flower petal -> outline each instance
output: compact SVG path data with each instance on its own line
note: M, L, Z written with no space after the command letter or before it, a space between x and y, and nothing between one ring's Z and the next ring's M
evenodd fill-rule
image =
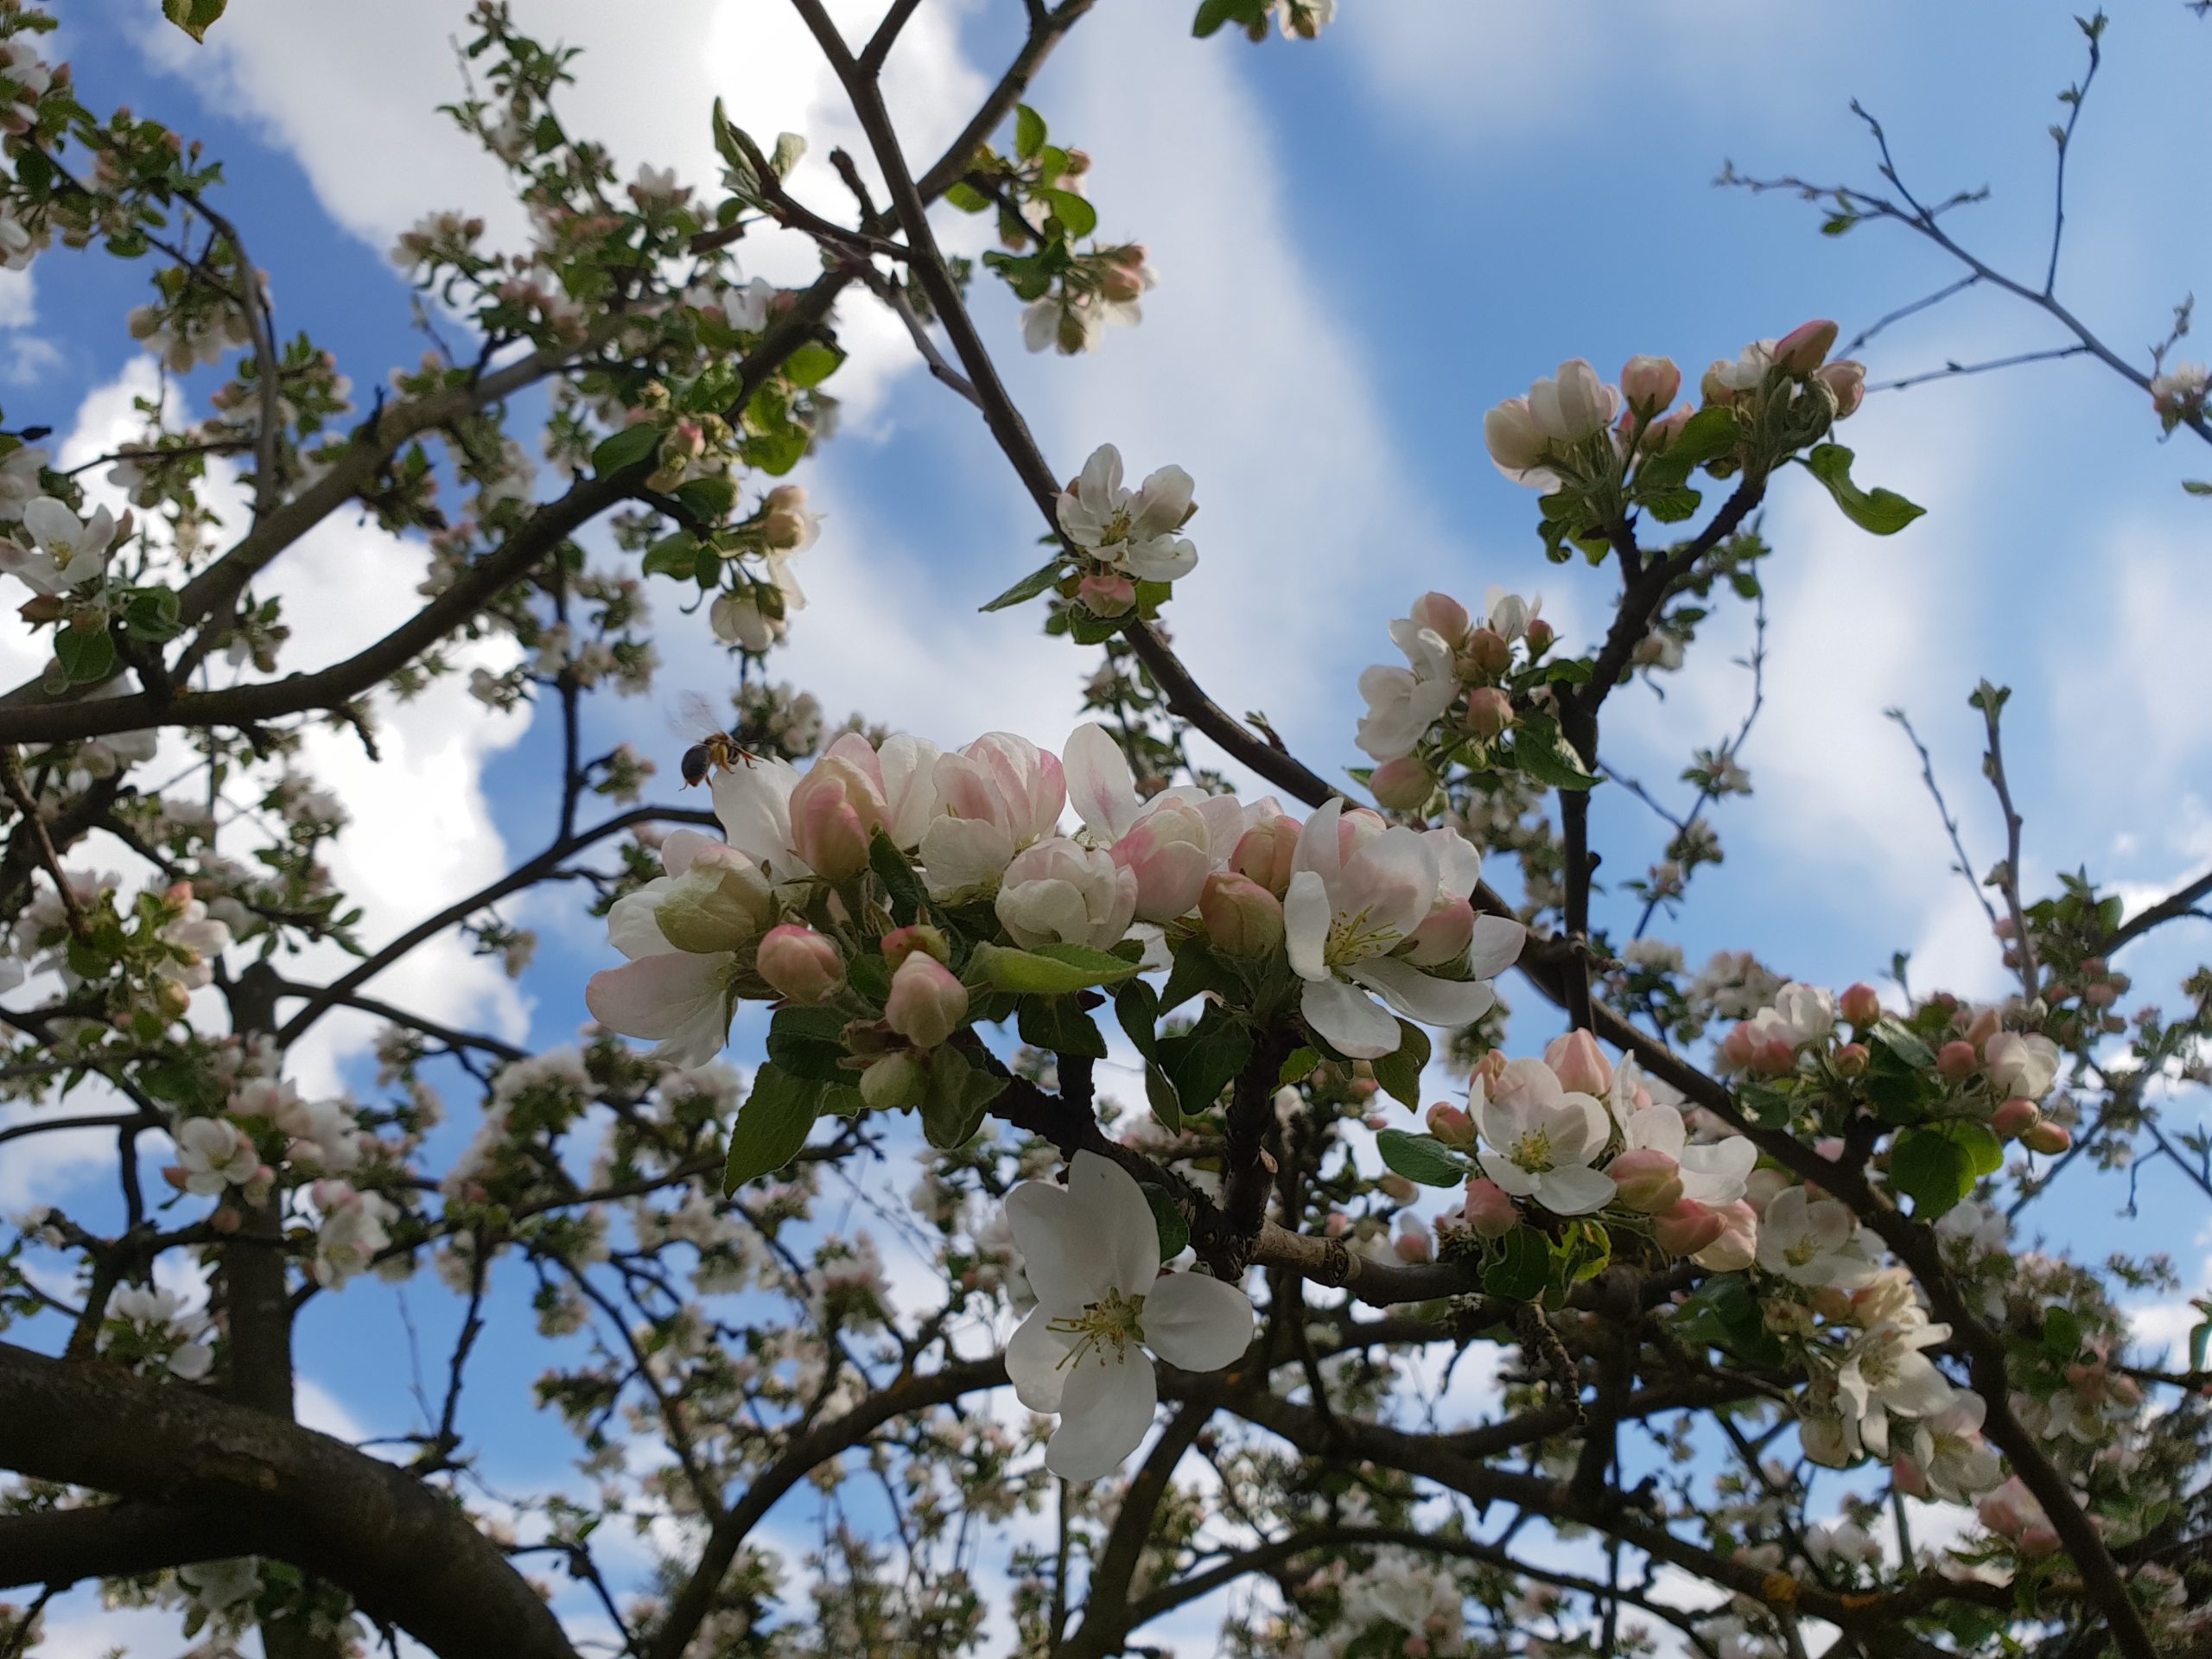
M1385 957L1370 960L1350 969L1352 977L1382 994L1393 1007L1411 1020L1441 1028L1453 1028L1471 1023L1490 1009L1496 1001L1495 990L1487 981L1458 981L1436 978L1401 960Z
M788 879L798 862L791 849L790 797L798 776L788 762L774 758L762 758L754 764L717 774L712 784L715 808L730 844L770 870L779 879Z
M1079 1313L1087 1304L1102 1300L1113 1287L1105 1260L1077 1220L1070 1192L1047 1181L1033 1180L1020 1183L1006 1198L1006 1214L1022 1265L1041 1312L1052 1318Z
M1096 1349L1070 1366L1062 1396L1061 1420L1047 1446L1046 1468L1062 1478L1076 1481L1095 1480L1115 1471L1140 1445L1152 1423L1157 1400L1157 1382L1153 1363L1135 1346L1122 1352Z
M1052 1328L1053 1314L1041 1305L1029 1314L1014 1333L1006 1351L1006 1367L1018 1399L1027 1409L1045 1413L1059 1412L1068 1370L1067 1357L1073 1347L1073 1337Z
M1300 869L1292 875L1285 899L1286 946L1292 968L1303 979L1318 982L1329 977L1324 956L1332 914L1323 876L1310 869Z
M684 1066L702 1065L719 1053L727 1041L732 1001L730 988L735 959L728 953L701 954L671 951L640 957L622 966L593 975L586 988L586 1002L595 1020L622 1034L657 1041L656 1058Z
M1063 765L1070 801L1084 823L1103 843L1109 845L1127 834L1136 817L1140 803L1126 753L1103 726L1091 721L1075 729L1063 748Z
M1516 962L1526 942L1527 930L1521 923L1509 918L1484 914L1476 917L1470 948L1469 969L1475 978L1486 980L1495 976Z
M1301 997L1300 1012L1312 1029L1341 1053L1350 1058L1374 1059L1395 1052L1402 1038L1396 1019L1356 988L1333 977L1306 981Z
M1568 1216L1592 1213L1603 1208L1614 1198L1617 1185L1603 1173L1584 1166L1557 1167L1537 1178L1535 1194L1538 1202L1556 1214Z
M1159 1280L1147 1297L1142 1316L1144 1340L1160 1358L1184 1370L1203 1372L1217 1370L1239 1359L1253 1338L1254 1313L1249 1299L1238 1286L1196 1273L1173 1273Z
M1069 1164L1067 1190L1071 1204L1069 1224L1082 1249L1099 1262L1110 1287L1126 1294L1148 1294L1160 1268L1157 1228L1151 1208L1136 1180L1112 1160L1093 1152L1079 1150Z

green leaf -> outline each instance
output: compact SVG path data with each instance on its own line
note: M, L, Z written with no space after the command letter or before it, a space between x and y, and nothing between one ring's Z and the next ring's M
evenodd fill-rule
M1118 987L1114 997L1117 1021L1137 1050L1149 1059L1155 1051L1159 996L1149 983L1141 978L1132 978Z
M645 575L664 575L682 582L694 581L697 574L700 543L689 531L679 531L653 543L646 551L640 568Z
M1410 1022L1400 1018L1401 1043L1395 1051L1370 1062L1376 1081L1394 1098L1411 1109L1419 1109L1421 1074L1431 1056L1431 1042L1426 1032Z
M1027 575L979 608L983 613L995 612L1022 603L1046 591L1057 584L1062 575L1062 562L1058 556Z
M1498 1241L1499 1257L1483 1269L1482 1282L1486 1294L1514 1300L1529 1301L1540 1297L1551 1278L1550 1252L1543 1237L1532 1228L1521 1225Z
M2199 1300L2191 1305L2208 1313L2205 1320L2192 1328L2190 1339L2190 1370L2201 1373L2205 1370L2209 1347L2212 1347L2212 1306Z
M930 1145L944 1151L957 1148L973 1138L979 1128L989 1102L1005 1089L1007 1080L975 1069L958 1050L942 1046L930 1054L930 1077L920 1110L925 1136Z
M628 425L599 443L594 449L592 460L595 474L603 477L625 469L645 460L655 452L662 436L658 427L649 421Z
M869 866L887 891L893 921L903 927L916 921L926 904L926 895L922 884L906 859L882 830L878 827L870 836Z
M1738 1105L1744 1112L1764 1128L1778 1128L1787 1124L1792 1116L1793 1103L1791 1096L1784 1090L1760 1083L1746 1082L1738 1085L1736 1092Z
M1467 1179L1471 1171L1465 1161L1432 1136L1387 1128L1376 1133L1376 1147L1387 1166L1396 1173L1421 1185L1436 1187L1455 1187Z
M2183 487L2188 494L2202 497L2212 497L2212 480L2187 480L2183 481Z
M158 645L173 639L181 632L181 606L176 591L165 588L149 588L130 590L124 609L124 628L132 639Z
M1701 505L1702 498L1698 491L1685 486L1645 492L1639 496L1641 504L1656 522L1669 524L1682 522L1692 517Z
M1153 1212L1158 1236L1160 1257L1163 1264L1170 1262L1188 1246L1190 1236L1189 1224L1173 1198L1165 1190L1155 1185L1145 1185L1140 1187Z
M1185 1124L1181 1106L1173 1084L1160 1065L1154 1061L1147 1061L1145 1077L1147 1103L1157 1121L1172 1132L1179 1132Z
M2063 1365L2073 1361L2080 1351L2082 1341L2082 1326L2079 1317L2064 1306L2053 1305L2044 1310L2042 1344L2044 1352L2054 1363Z
M1686 460L1700 465L1728 454L1736 448L1738 437L1738 420L1732 409L1716 404L1700 410L1688 421L1674 443L1664 452L1667 460Z
M1046 188L1040 193L1052 218L1057 219L1071 240L1090 236L1097 226L1096 209L1084 198L1072 192L1058 188Z
M1044 118L1031 106L1025 104L1017 106L1014 147L1017 156L1024 160L1033 160L1039 155L1046 143L1047 129Z
M1942 1125L1943 1131L1960 1145L1967 1154L1974 1178L1978 1179L1996 1174L2004 1167L2004 1154L2001 1142L1989 1127L1980 1122L1961 1120Z
M1933 1070L1937 1056L1923 1039L1892 1015L1878 1020L1872 1039L1872 1045L1877 1051L1886 1051L1901 1065L1915 1071Z
M810 340L794 350L785 364L785 377L798 387L807 388L817 386L828 378L843 362L844 353L823 343Z
M1878 488L1871 492L1862 491L1849 476L1854 452L1838 444L1821 444L1811 450L1802 464L1825 485L1847 518L1870 533L1885 536L1896 533L1923 513L1924 509L1889 490Z
M1518 769L1538 782L1560 789L1587 790L1597 782L1549 716L1532 715L1522 717L1515 732L1511 755Z
M1611 1241L1603 1224L1586 1217L1570 1222L1560 1239L1551 1246L1555 1277L1562 1294L1574 1284L1593 1278L1609 1264L1611 1255Z
M1320 1065L1323 1057L1318 1049L1309 1046L1295 1049L1286 1058L1279 1074L1278 1086L1294 1084L1307 1077Z
M709 524L719 523L731 510L734 504L737 490L735 481L726 476L694 478L679 485L674 493L675 496L693 516Z
M1024 995L1060 995L1095 987L1118 984L1137 975L1139 964L1086 947L1056 944L1041 946L1033 951L986 945L978 946L971 963L971 971L978 971L993 988Z
M1159 1062L1173 1087L1185 1117L1206 1111L1223 1090L1242 1071L1251 1057L1252 1041L1249 1033L1234 1026L1201 1024L1191 1032L1158 1043Z
M855 956L846 963L848 985L857 994L880 1007L887 1001L892 972L886 960L880 955L863 954Z
M751 1091L741 1107L732 1131L721 1189L726 1196L741 1185L785 1167L803 1147L817 1115L823 1086L768 1064L757 1069Z
M112 639L104 626L84 629L67 627L57 632L54 639L54 654L71 683L86 684L105 681L115 672L118 656Z
M956 181L945 190L944 199L947 204L963 213L973 213L987 211L994 206L990 199L963 181Z
M848 1054L843 1037L848 1016L830 1008L791 1007L778 1009L772 1018L766 1046L770 1061L792 1076L826 1084L851 1084L857 1074L840 1063Z
M1021 1041L1051 1053L1103 1059L1108 1055L1105 1039L1095 1022L1071 995L1025 998L1020 1007L1017 1025Z
M1974 1161L1965 1147L1939 1127L1908 1128L1898 1135L1890 1154L1890 1183L1893 1189L1914 1199L1916 1219L1929 1221L1948 1211L1967 1196L1974 1184Z
M162 0L162 15L198 42L204 42L207 30L224 15L228 0Z
M1770 1364L1778 1362L1783 1350L1765 1325L1758 1300L1743 1274L1731 1274L1710 1278L1681 1304L1666 1327L1677 1340L1691 1349L1719 1348L1752 1364Z

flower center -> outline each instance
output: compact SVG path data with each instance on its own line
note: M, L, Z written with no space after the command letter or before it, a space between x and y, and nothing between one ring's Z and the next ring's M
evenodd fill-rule
M1801 1268L1809 1264L1820 1252L1820 1248L1815 1238L1809 1235L1804 1235L1788 1245L1783 1251L1784 1259L1789 1266Z
M1398 929L1371 921L1371 906L1353 913L1338 912L1333 916L1324 950L1325 961L1332 967L1347 966L1387 953L1402 937Z
M1554 1166L1551 1138L1547 1130L1538 1128L1523 1133L1510 1154L1514 1163L1523 1171L1532 1174L1548 1173Z
M1048 1329L1077 1338L1058 1365L1063 1368L1080 1362L1095 1351L1100 1364L1123 1363L1128 1348L1142 1338L1141 1318L1145 1299L1142 1295L1126 1295L1116 1290L1109 1290L1103 1300L1086 1304L1082 1313L1052 1319Z

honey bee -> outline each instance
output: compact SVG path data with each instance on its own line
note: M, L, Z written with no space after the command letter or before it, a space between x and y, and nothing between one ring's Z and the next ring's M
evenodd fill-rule
M696 694L685 694L679 699L677 725L680 734L696 739L681 757L679 766L685 788L702 785L715 773L734 771L740 764L750 768L759 759L722 728L708 701Z

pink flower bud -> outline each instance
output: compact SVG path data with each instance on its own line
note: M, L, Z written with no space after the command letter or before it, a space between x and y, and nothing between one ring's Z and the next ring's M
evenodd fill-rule
M1300 826L1287 816L1278 816L1264 820L1243 834L1229 861L1231 869L1257 883L1279 899L1287 892Z
M1751 1068L1758 1046L1758 1040L1749 1024L1739 1024L1732 1028L1718 1046L1718 1057L1724 1070L1742 1072Z
M1135 584L1128 577L1113 572L1096 572L1083 576L1078 587L1078 598L1095 614L1103 618L1119 617L1134 609L1136 601Z
M1417 967L1435 968L1464 960L1471 945L1475 919L1471 903L1465 899L1455 899L1434 909L1414 929L1399 954Z
M1646 427L1643 435L1643 449L1646 454L1658 454L1670 449L1680 438L1694 413L1687 404L1652 422Z
M790 799L791 834L794 850L816 873L834 884L849 880L868 868L871 823L859 804L853 799L842 770L818 764L793 788Z
M1430 1132L1436 1139L1448 1145L1464 1147L1471 1145L1475 1138L1475 1129L1471 1117L1466 1111L1440 1102L1427 1109L1426 1121Z
M1416 1195L1418 1190L1414 1183L1408 1179L1395 1173L1388 1173L1379 1178L1377 1185L1380 1191L1400 1204L1410 1203Z
M1613 1084L1613 1068L1588 1030L1575 1030L1554 1039L1547 1047L1545 1059L1564 1089L1604 1099L1609 1093Z
M1423 762L1409 755L1393 759L1378 765L1370 777L1369 788L1378 805L1396 811L1413 811L1427 804L1436 789L1436 779Z
M1465 723L1470 732L1486 740L1497 737L1514 722L1514 710L1510 695L1499 687L1478 687L1470 692Z
M1268 957L1281 947L1286 934L1282 903L1268 888L1249 877L1231 870L1213 872L1206 876L1198 902L1201 919L1211 943L1227 956L1249 959Z
M1865 1045L1853 1042L1840 1046L1834 1058L1834 1065L1838 1074L1848 1077L1856 1077L1866 1074L1871 1062L1871 1052Z
M785 484L772 488L763 499L763 510L769 512L799 512L805 509L809 498L805 487L797 484Z
M1965 1039L1979 1050L1988 1039L2002 1029L2000 1016L1995 1007L1984 1007L1975 1014L1964 1032Z
M181 1166L172 1165L162 1167L161 1173L163 1179L181 1192L185 1189L188 1178L187 1171Z
M1814 377L1831 392L1836 402L1836 419L1847 418L1857 411L1864 401L1866 373L1865 365L1854 360L1842 359L1825 365Z
M1512 1199L1497 1183L1484 1176L1470 1179L1466 1189L1463 1213L1469 1226L1481 1237L1493 1239L1503 1236L1520 1224L1520 1217Z
M1656 417L1673 400L1681 384L1681 372L1671 359L1662 356L1638 355L1631 358L1622 370L1621 390L1631 412L1648 417Z
M1955 1039L1943 1044L1937 1055L1937 1070L1945 1079L1953 1083L1960 1083L1973 1076L1980 1068L1980 1061L1974 1044Z
M1541 618L1534 618L1527 624L1524 635L1533 655L1541 656L1554 640L1556 632L1549 622Z
M1822 365L1839 335L1838 325L1830 320L1813 320L1799 326L1777 343L1772 356L1777 366L1798 376L1809 376Z
M885 1010L885 1020L892 1030L924 1050L941 1045L958 1029L968 1013L969 992L948 968L925 953L911 954L894 973Z
M1763 1077L1778 1077L1790 1074L1796 1069L1796 1054L1789 1041L1777 1038L1758 1043L1752 1055L1752 1070Z
M1531 411L1528 398L1516 397L1505 399L1485 413L1483 435L1495 465L1510 478L1541 466L1548 441Z
M1845 990L1839 1000L1839 1007L1845 1020L1858 1027L1870 1027L1878 1022L1882 1011L1878 995L1872 985L1857 982Z
M1108 263L1099 270L1100 292L1109 301L1122 303L1137 301L1145 290L1141 271L1122 264Z
M883 937L880 948L887 963L894 971L912 955L918 951L930 956L942 963L950 963L950 944L944 934L934 926L925 924L916 924L893 930Z
M1392 1242L1395 1252L1402 1261L1410 1265L1428 1262L1433 1257L1433 1241L1425 1230L1408 1229L1397 1234Z
M1685 1201L1679 1163L1673 1156L1655 1148L1640 1148L1629 1151L1614 1160L1605 1172L1616 1183L1618 1200L1628 1208L1642 1214L1657 1215L1669 1212Z
M208 1217L208 1224L212 1229L220 1234L230 1235L237 1233L241 1228L243 1217L238 1210L226 1204L217 1208Z
M1502 634L1488 626L1474 628L1467 636L1464 647L1465 658L1478 672L1489 675L1503 673L1512 664L1511 643Z
M2040 1121L2040 1110L2036 1103L2017 1096L2002 1103L1993 1116L1990 1127L2001 1140L2009 1141L2021 1138Z
M2030 1151L2052 1156L2065 1152L2072 1144L2070 1132L2063 1125L2046 1120L2040 1120L2022 1133L2021 1142Z
M1758 1219L1748 1203L1739 1200L1726 1205L1715 1207L1725 1225L1718 1239L1691 1255L1699 1265L1717 1272L1741 1271L1750 1267L1757 1257Z
M2018 1541L2018 1547L2022 1554L2032 1557L2044 1557L2056 1553L2060 1548L2060 1540L2054 1529L2046 1523L2036 1523L2023 1528Z
M771 929L762 938L756 962L760 976L782 996L800 1006L816 1006L835 993L844 982L843 963L836 945L830 938L804 925L785 924Z
M2082 1001L2088 1007L2101 1009L2111 1007L2117 999L2117 988L2110 982L2100 982L2087 986L2082 992Z
M1414 602L1410 617L1419 626L1434 632L1450 646L1456 648L1468 637L1471 618L1464 605L1446 594L1432 591Z
M1662 1250L1674 1256L1694 1255L1715 1245L1727 1230L1728 1218L1717 1210L1694 1200L1681 1199L1671 1208L1654 1218L1654 1240Z

